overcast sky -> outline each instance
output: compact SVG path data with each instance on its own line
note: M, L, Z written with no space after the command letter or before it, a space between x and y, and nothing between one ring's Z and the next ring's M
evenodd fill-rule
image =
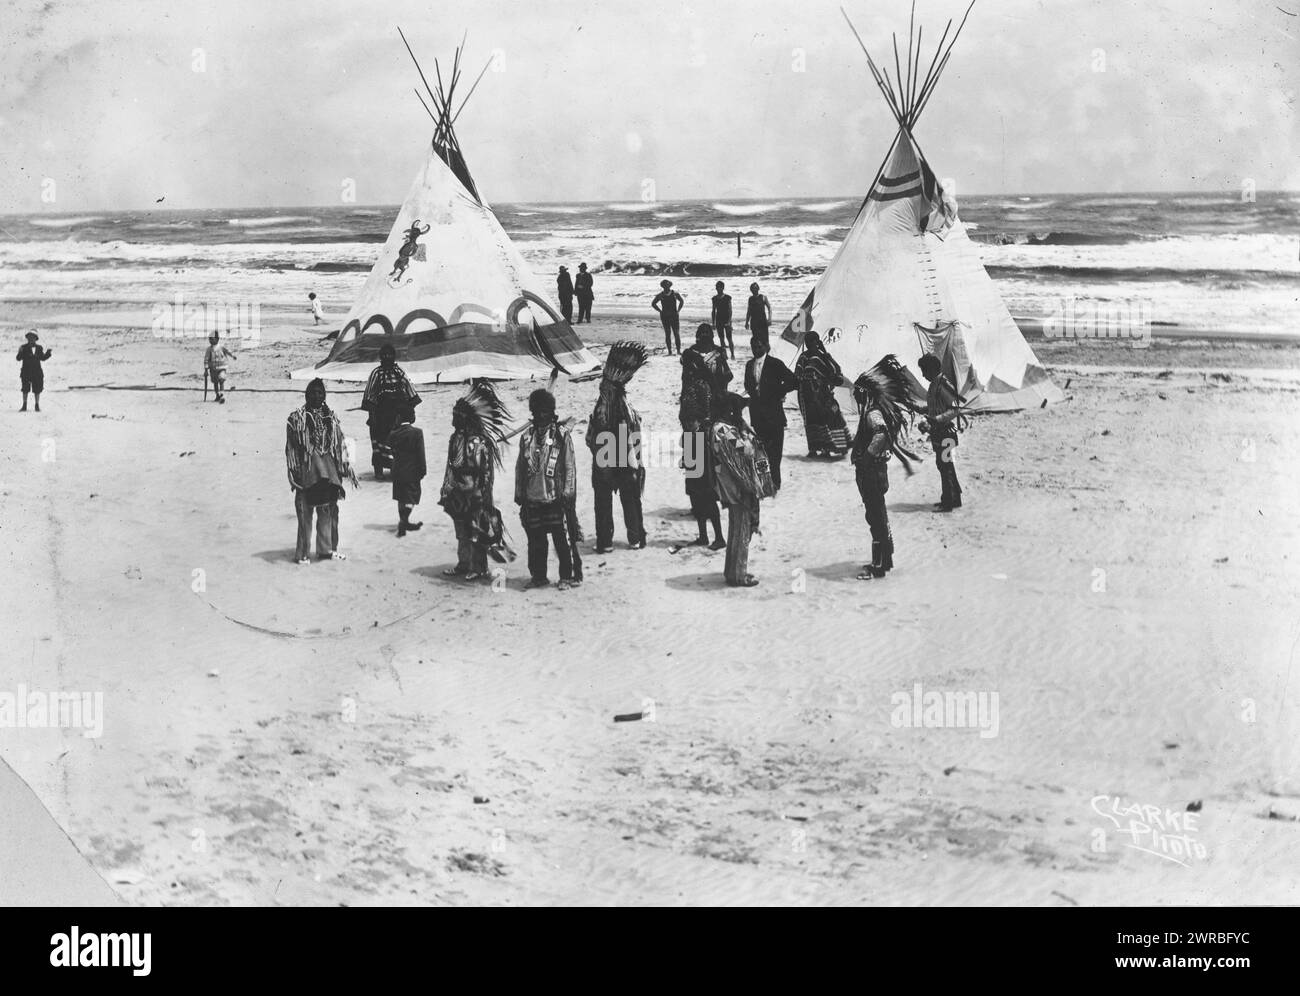
M636 200L649 177L659 199L860 195L870 182L893 135L892 120L835 2L816 0L603 0L599 3L435 0L188 0L182 3L105 0L6 1L0 63L0 212L148 208L162 195L168 208L339 204L345 178L355 180L357 204L400 202L427 150L430 123L411 90L419 81L395 31L400 23L430 73L434 58L448 60L464 29L474 74L496 52L499 71L488 71L457 128L481 193L490 201ZM1300 189L1300 16L1300 1L979 0L915 135L939 175L955 179L958 193L1102 191L1238 190L1246 178L1262 189ZM906 34L909 4L901 0L843 0L869 47L892 65L889 31ZM947 19L965 10L958 0L921 0L917 7L928 56ZM39 200L44 178L57 181L56 204Z

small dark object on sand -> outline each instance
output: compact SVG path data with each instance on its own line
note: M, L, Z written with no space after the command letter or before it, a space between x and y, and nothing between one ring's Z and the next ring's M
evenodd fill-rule
M476 804L485 804L490 801L488 797L484 796L479 796L477 795L473 797L473 802Z
M1201 812L1203 804L1201 800L1198 799L1188 804L1186 808L1187 812Z
M641 711L636 713L620 714L615 715L614 720L616 722L627 722L640 721L644 715Z

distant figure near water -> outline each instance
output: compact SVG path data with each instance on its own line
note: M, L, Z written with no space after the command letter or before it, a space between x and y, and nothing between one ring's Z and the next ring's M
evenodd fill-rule
M575 294L578 304L578 315L576 325L585 322L591 324L591 309L594 298L593 277L588 271L586 263L580 263L579 272L575 279Z
M759 283L755 282L750 285L751 294L747 302L745 328L751 332L753 336L768 342L771 317L771 307L766 296L760 293Z
M322 307L320 302L315 293L311 292L308 296L310 304L310 310L314 320L314 325L319 325L324 319Z
M725 293L725 282L719 281L715 285L716 293L712 299L711 323L715 330L720 348L729 351L731 360L735 360L735 352L732 334L732 299L730 295Z
M672 281L664 278L660 285L663 290L652 299L652 308L659 314L664 331L666 346L668 356L673 354L675 341L677 354L682 354L679 330L679 315L684 302L683 296L672 289Z
M574 284L566 266L560 264L557 279L557 290L562 314L566 322L573 322L573 308Z
M26 342L18 348L16 359L22 364L20 373L22 398L22 405L19 411L27 411L28 393L35 393L35 412L41 411L39 401L44 385L42 362L52 357L52 350L40 348L37 344L40 335L33 329L25 334Z

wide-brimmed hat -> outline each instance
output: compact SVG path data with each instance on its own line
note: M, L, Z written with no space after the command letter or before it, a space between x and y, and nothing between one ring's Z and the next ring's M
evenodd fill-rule
M26 338L30 341L38 341L39 337L35 331L30 331L26 334Z

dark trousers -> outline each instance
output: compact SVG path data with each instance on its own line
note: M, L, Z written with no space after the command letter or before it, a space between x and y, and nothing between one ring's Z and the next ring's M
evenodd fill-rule
M783 453L785 426L780 424L771 424L755 419L753 426L755 433L763 444L769 459L770 470L774 486L779 491L781 484L781 465Z
M674 348L674 340L677 353L680 354L681 350L679 330L679 319L677 315L661 314L661 321L664 331L667 350L671 353Z
M578 308L578 314L577 323L585 321L590 324L591 318L591 308L594 296L585 294L577 294Z
M573 318L573 300L571 296L561 296L560 301L562 315L567 322L572 322Z
M934 439L932 443L935 453L935 460L941 481L941 504L951 507L961 507L962 490L956 474L954 454L957 438L955 434Z
M765 324L751 323L751 336L762 342L766 345L769 341L769 327Z
M872 540L872 567L884 572L892 568L893 543L889 523L885 497L888 490L888 470L885 462L863 461L856 466L856 478Z
M561 580L572 580L573 572L573 565L565 527L561 524L550 530L542 529L526 529L529 573L534 581L548 581L548 539L555 547Z
M634 481L622 485L618 488L628 543L632 546L644 541L646 537L643 522L642 505L639 487ZM615 529L613 514L613 488L593 481L596 525L596 544L600 549L612 546Z

